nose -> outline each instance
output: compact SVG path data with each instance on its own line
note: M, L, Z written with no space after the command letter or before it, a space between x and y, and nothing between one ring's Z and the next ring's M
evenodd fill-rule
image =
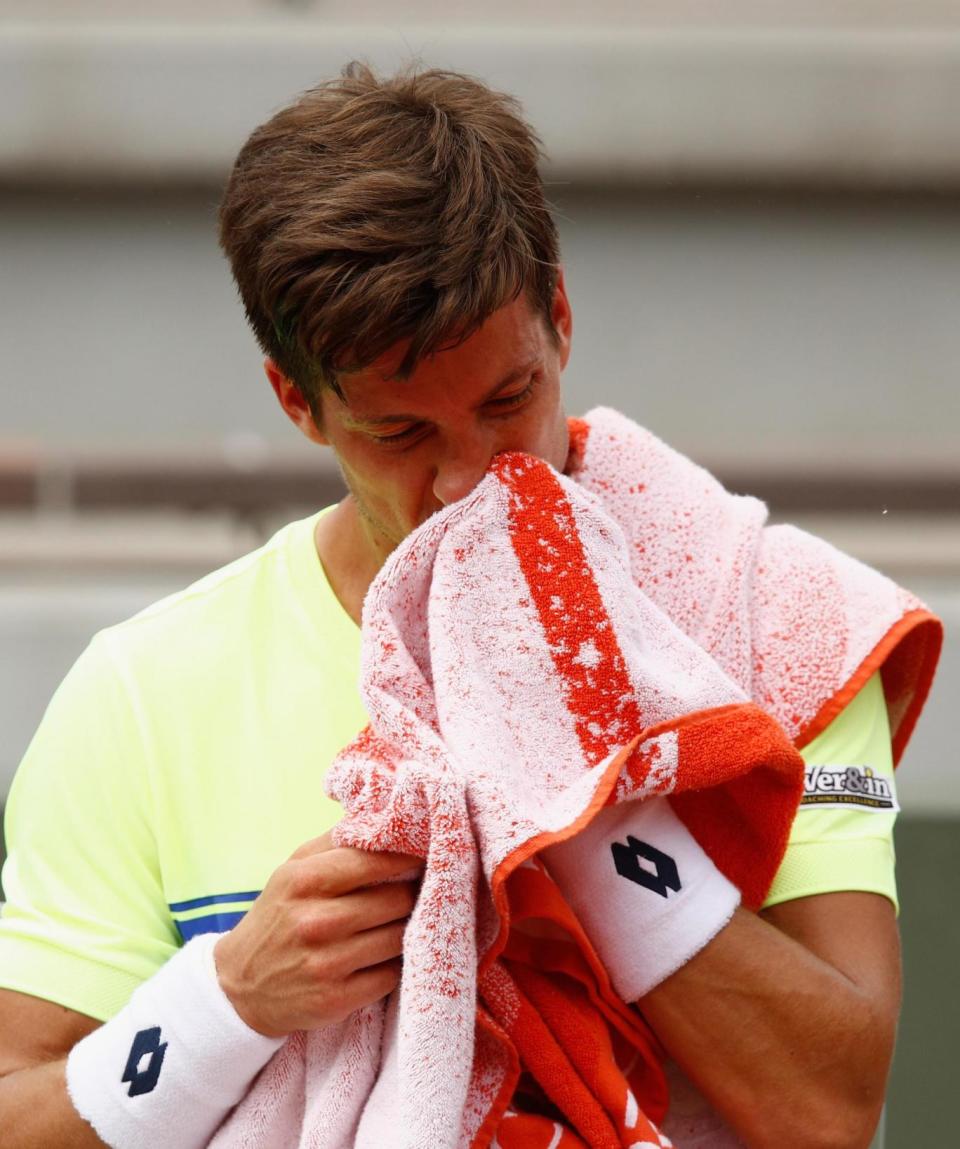
M444 507L466 496L482 479L497 449L492 437L481 433L468 436L461 436L447 444L436 464L433 485L434 496Z

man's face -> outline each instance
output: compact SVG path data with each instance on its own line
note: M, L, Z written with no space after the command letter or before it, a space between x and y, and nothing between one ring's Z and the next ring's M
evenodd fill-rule
M340 378L344 400L326 388L320 397L321 438L334 449L355 505L359 530L381 563L397 544L438 509L467 495L483 476L496 452L519 450L538 456L562 471L568 454L568 433L560 395L560 375L569 355L570 311L561 280L554 300L553 319L560 339L554 338L524 295L496 312L461 345L425 358L405 381L391 374L402 359L403 347L394 347L367 369Z

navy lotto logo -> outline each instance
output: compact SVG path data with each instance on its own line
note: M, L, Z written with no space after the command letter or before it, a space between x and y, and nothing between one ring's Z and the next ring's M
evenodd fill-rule
M875 774L870 766L811 766L806 770L804 792L800 806L833 807L847 807L851 806L878 811L898 811L899 807L889 780Z
M667 899L670 889L678 893L682 887L675 859L651 845L628 834L626 845L618 841L611 843L611 851L618 874L643 887ZM652 871L641 865L640 858L654 866Z
M128 1096L132 1098L152 1092L157 1086L168 1042L161 1042L161 1030L159 1026L141 1030L135 1035L121 1081L125 1084L129 1084Z

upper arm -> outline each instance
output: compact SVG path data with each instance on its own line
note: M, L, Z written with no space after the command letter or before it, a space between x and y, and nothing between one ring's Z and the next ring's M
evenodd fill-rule
M56 1007L104 1021L120 1009L136 986L153 974L178 947L163 890L153 829L142 739L134 706L102 645L95 640L59 687L15 777L6 809L8 855L3 872L5 902L0 919L0 988L56 1005L42 1017L57 1018ZM10 1017L42 1008L36 1005L8 1005L3 1027L9 1029Z
M900 942L894 906L886 897L862 892L837 892L792 900L761 911L763 918L842 974L866 996L878 1017L890 1026L892 1040L901 1001L901 975Z
M879 674L875 674L824 731L801 750L807 769L805 792L795 817L787 849L765 903L765 908L809 896L854 891L883 895L896 907L897 899L894 866L893 830L897 809L889 722Z
M0 1078L19 1070L58 1059L67 1055L75 1044L100 1024L95 1019L45 1000L13 991L0 989Z
M891 1053L901 998L901 972L892 832L897 809L888 719L879 675L874 675L829 727L802 751L808 771L825 771L828 783L853 769L852 783L862 783L869 776L876 780L861 793L847 783L839 793L826 786L818 788L811 772L804 801L797 813L788 850L761 916L840 973L862 993L889 1037Z

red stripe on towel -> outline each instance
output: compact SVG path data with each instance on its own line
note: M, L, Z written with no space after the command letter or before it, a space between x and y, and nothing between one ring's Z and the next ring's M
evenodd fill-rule
M644 728L623 656L601 597L594 575L581 543L571 505L549 465L525 455L505 454L494 460L493 471L511 495L509 517L511 541L540 620L555 665L561 677L568 706L585 756L594 764Z

